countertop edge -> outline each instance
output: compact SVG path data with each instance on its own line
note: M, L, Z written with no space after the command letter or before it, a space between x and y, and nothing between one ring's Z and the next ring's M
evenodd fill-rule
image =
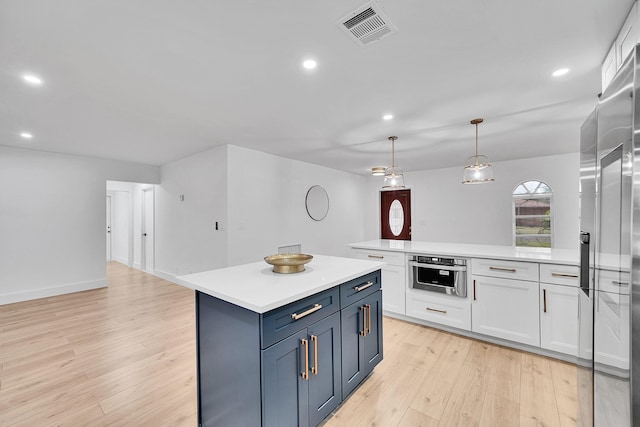
M566 251L571 253L571 249L555 249L551 249L549 253L543 252L535 252L527 253L527 249L523 249L521 254L504 254L505 251L516 250L514 247L509 246L487 245L477 245L461 244L438 242L420 242L408 241L409 244L416 244L424 246L433 245L433 249L416 248L412 247L396 248L390 246L388 240L374 240L348 244L347 246L354 249L376 250L381 251L430 255L440 255L456 257L491 259L496 259L514 261L543 263L548 264L557 264L579 266L579 255L576 248L575 257L558 254L558 251L562 252ZM470 247L486 249L486 253L469 250ZM459 247L455 249L440 249L438 245L450 247Z

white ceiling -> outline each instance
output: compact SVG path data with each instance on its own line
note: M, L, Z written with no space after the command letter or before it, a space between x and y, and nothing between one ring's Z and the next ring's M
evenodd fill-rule
M397 135L396 163L406 171L461 165L474 152L475 132L469 120L484 116L480 129L480 152L495 161L578 151L579 128L600 93L600 65L634 1L630 0L456 0L378 0L399 32L365 48L356 45L334 23L366 2L362 0L243 0L0 0L0 145L93 156L160 165L223 144L232 144L365 175L372 166L390 165L389 135ZM20 76L29 70L46 80L42 87L26 86ZM312 73L300 67L303 59L314 57L319 65ZM568 66L572 72L560 78L549 77L552 70ZM18 134L26 129L35 135L31 141L23 141ZM381 117L390 111L395 119L384 122Z

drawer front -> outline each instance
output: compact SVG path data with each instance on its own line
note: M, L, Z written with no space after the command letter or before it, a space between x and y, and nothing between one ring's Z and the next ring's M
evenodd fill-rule
M380 269L376 271L344 283L340 287L340 305L342 308L346 307L375 292L381 289L381 274Z
M392 252L372 250L360 249L352 249L352 254L353 258L386 262L391 265L405 266L405 254L402 252Z
M427 292L411 291L407 293L406 308L406 312L407 316L453 327L465 330L471 330L471 306L470 301L466 298L460 298L452 296L437 296Z
M483 259L473 258L471 264L472 269L471 274L477 275L513 279L529 281L539 281L538 263L499 260L491 259Z
M279 308L269 311L261 316L261 339L262 343L261 348L264 349L281 340L336 312L340 309L339 300L339 287L335 287Z
M540 282L545 283L555 284L578 287L579 285L579 266L548 264L540 264Z

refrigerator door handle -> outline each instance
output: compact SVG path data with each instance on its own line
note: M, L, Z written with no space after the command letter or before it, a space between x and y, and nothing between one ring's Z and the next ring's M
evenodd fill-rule
M590 233L586 232L580 232L580 286L582 291L589 297L589 268L590 240Z

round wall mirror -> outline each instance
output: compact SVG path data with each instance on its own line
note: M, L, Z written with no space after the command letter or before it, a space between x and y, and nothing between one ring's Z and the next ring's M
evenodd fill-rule
M329 209L329 200L328 195L325 189L318 185L314 185L307 191L305 202L307 213L314 221L322 221L326 216Z

